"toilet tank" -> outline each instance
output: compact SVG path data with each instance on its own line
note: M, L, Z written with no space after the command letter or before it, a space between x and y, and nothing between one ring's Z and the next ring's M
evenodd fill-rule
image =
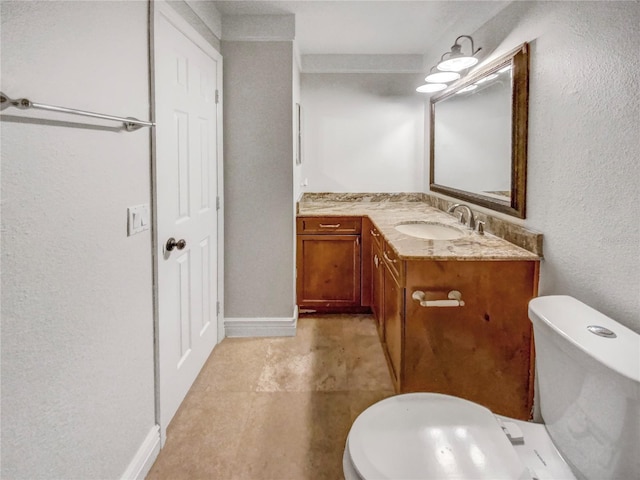
M598 480L638 478L640 470L640 348L640 335L570 296L548 296L532 299L529 305L529 316L533 324L536 353L536 365L541 415L548 431L555 444L578 478ZM616 336L603 337L591 332L589 326L604 327Z

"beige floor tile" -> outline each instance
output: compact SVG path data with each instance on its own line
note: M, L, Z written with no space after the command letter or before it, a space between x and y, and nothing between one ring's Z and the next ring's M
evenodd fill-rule
M225 339L214 350L168 429L166 443L149 474L148 479L271 480L342 480L342 456L346 437L353 421L361 411L377 401L393 394L391 380L372 317L368 315L321 315L300 318L296 337L241 339Z
M352 338L356 336L373 336L378 337L377 329L374 317L370 315L361 314L363 315L352 315L346 319L347 321L343 322L343 333L346 338Z
M196 391L189 395L176 414L167 432L167 440L165 445L147 478L151 480L170 479L231 479L238 468L236 460L242 429L246 422L252 401L251 394L235 392L215 392L211 393Z
M298 319L297 330L297 336L304 338L314 339L330 337L341 337L343 334L344 325L349 322L348 316L337 314L324 314L322 315L311 316L303 315Z
M389 390L393 389L393 386L380 341L377 337L371 336L357 336L351 340L351 346L347 351L347 370L349 390L360 391Z
M350 391L349 394L350 407L351 423L366 409L379 401L394 395L396 394L393 390L376 390L372 391Z
M256 391L265 392L288 391L300 392L311 391L342 391L347 390L347 371L344 346L330 337L323 337L309 344L308 340L295 343L273 343L269 346L264 367L258 380Z
M265 359L270 340L263 338L248 339L240 338L226 338L216 347L194 383L191 390L242 392L251 392L255 390L258 379L265 363Z
M350 424L349 398L347 392L321 392L281 393L257 393L252 408L253 414L247 423L241 439L242 448L238 458L242 458L241 466L235 478L245 480L333 480L342 478L342 454Z

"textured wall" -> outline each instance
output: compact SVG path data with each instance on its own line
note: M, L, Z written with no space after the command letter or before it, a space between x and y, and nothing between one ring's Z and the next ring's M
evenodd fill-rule
M540 294L569 294L640 332L640 143L638 134L640 122L639 48L640 2L515 2L473 35L478 45L495 57L526 41L531 43L527 215L524 225L544 233L545 259L542 264Z
M224 59L224 103L225 107L224 138L225 176L224 181L225 207L225 318L293 317L293 284L293 180L292 95L293 49L292 42L222 41L222 52Z
M75 479L120 478L154 423L154 388L151 238L148 231L133 237L126 237L126 207L150 202L149 128L130 133L87 128L84 122L117 127L115 123L45 112L6 110L2 116L2 347L1 370L2 394L2 478L54 478ZM149 117L147 2L1 2L2 27L2 91L13 97L25 96L39 102L145 119ZM64 120L81 124L16 121L16 116Z
M310 181L306 191L318 192L415 192L424 190L424 98L415 92L415 88L423 79L423 75L409 74L303 74L301 86L302 104L304 111L304 131L303 135L304 161L302 168L302 176Z
M167 0L167 3L183 17L200 35L218 51L220 51L221 25L221 16L213 3L207 2L200 0Z

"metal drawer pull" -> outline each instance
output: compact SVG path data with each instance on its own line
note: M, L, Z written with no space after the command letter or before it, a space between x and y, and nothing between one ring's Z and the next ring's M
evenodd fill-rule
M385 259L389 262L393 263L397 263L397 259L390 259L386 252L387 251L383 251L383 255Z
M337 224L319 224L319 227L322 228L336 228L340 227L341 224L339 223Z
M453 290L448 293L448 300L425 300L425 293L422 291L414 291L412 295L412 299L418 301L422 307L453 307L464 306L464 302L462 299L461 291Z
M372 230L374 229L370 229L370 234L374 237L379 237L380 235L381 234L377 234Z

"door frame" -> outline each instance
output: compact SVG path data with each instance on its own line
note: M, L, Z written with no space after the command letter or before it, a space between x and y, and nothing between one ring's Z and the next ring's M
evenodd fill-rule
M217 256L216 260L217 270L217 312L216 323L218 344L224 337L224 237L223 162L223 62L221 54L209 43L175 10L165 0L149 0L149 72L150 94L150 117L152 122L156 123L156 111L155 106L156 94L155 87L156 81L155 56L155 27L156 15L162 15L167 19L192 42L210 56L218 58L219 66L217 71L216 150L216 168L217 196L216 200L217 220ZM157 172L156 163L156 128L151 131L151 181L152 233L153 292L154 351L155 415L156 423L160 428L161 448L166 440L166 425L161 425L160 408L160 385L159 316L158 283L159 262L163 260L158 253L160 244L164 243L158 236L157 186L156 179Z

